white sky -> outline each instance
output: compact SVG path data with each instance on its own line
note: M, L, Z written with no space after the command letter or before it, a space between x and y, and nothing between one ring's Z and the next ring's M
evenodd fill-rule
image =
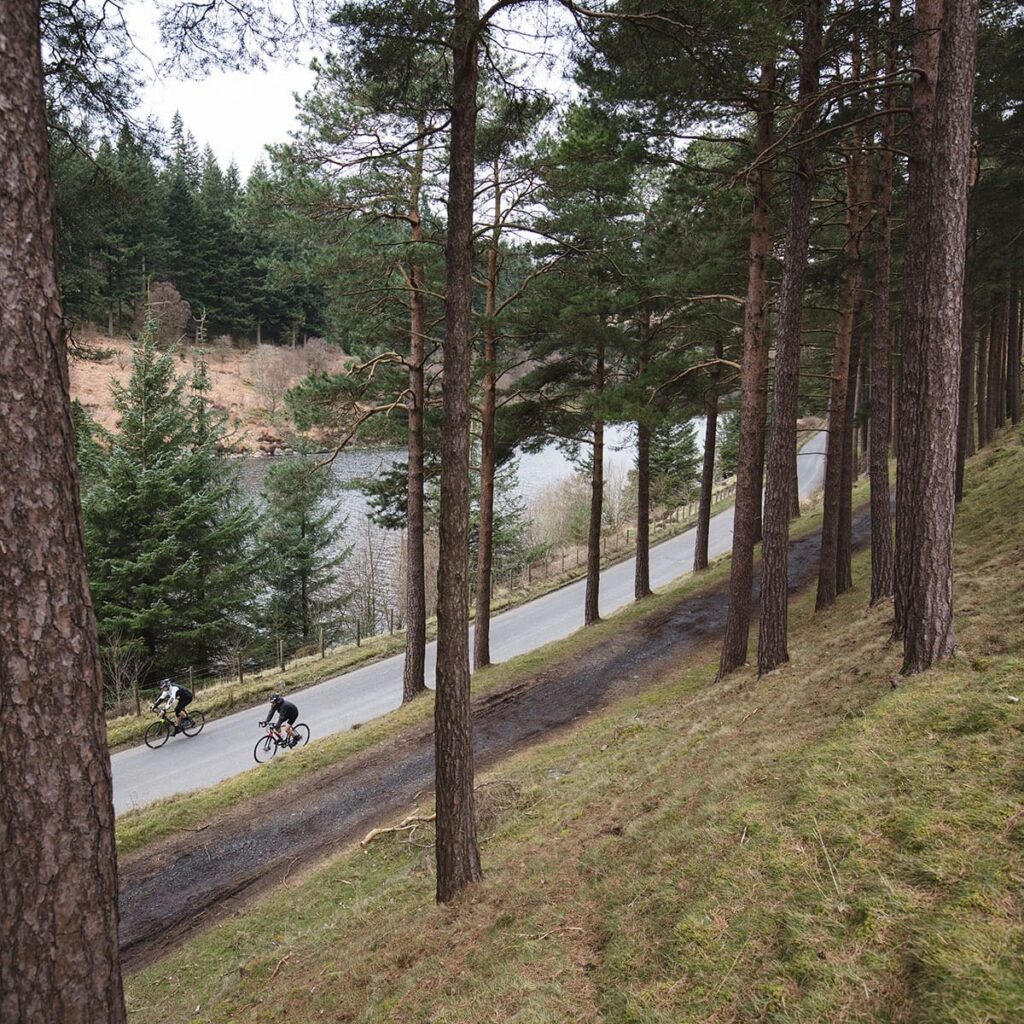
M304 94L313 84L314 76L308 66L314 51L308 49L293 61L268 62L267 67L233 71L216 70L199 79L183 80L157 71L162 55L155 21L157 12L151 0L124 5L123 14L137 46L145 55L142 70L146 82L139 114L142 118L153 117L167 129L176 110L181 114L185 127L195 136L201 151L208 143L224 169L234 159L244 179L254 164L265 157L265 145L286 141L290 130L296 127L294 94ZM562 75L567 57L564 42L552 39L542 43L538 38L566 23L566 16L559 7L551 11L516 12L501 22L502 44L531 65L531 76L551 91L564 94L573 91ZM541 55L545 50L557 54L549 66Z
M254 164L265 157L264 148L267 144L286 141L290 130L296 126L294 94L306 92L313 83L313 73L309 70L310 52L294 62L278 61L266 67L233 71L215 70L201 78L181 80L156 70L162 55L155 23L156 12L148 0L126 6L124 14L136 44L148 59L142 69L146 84L138 113L142 118L153 117L165 128L169 128L174 112L179 110L185 126L195 136L201 151L208 143L224 169L234 159L244 179Z

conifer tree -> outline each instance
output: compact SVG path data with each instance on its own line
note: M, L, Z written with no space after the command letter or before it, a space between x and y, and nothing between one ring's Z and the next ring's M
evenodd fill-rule
M277 635L289 642L310 643L317 627L342 604L338 570L350 552L337 548L337 537L340 531L336 479L329 470L320 469L307 460L289 460L272 466L263 486L264 507L258 541L260 576L266 595L260 615Z

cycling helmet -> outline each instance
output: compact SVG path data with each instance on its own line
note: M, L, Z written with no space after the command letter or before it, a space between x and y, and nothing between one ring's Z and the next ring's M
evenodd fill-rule
M283 697L278 693L276 693L271 696L270 701L271 706L277 708L283 701Z
M170 678L165 678L160 681L159 685L162 690L166 690L170 688L172 684Z

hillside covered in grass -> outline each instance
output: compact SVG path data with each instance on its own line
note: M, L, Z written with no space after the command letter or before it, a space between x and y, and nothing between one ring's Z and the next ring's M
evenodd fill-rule
M318 1021L551 1022L829 1021L1010 1022L1024 1018L1024 648L1024 542L1017 517L1024 495L1024 432L1009 433L968 466L968 490L957 519L958 657L937 670L899 680L900 650L888 644L890 608L867 608L869 552L855 557L855 587L826 614L814 615L812 592L792 602L791 664L760 680L748 670L715 684L716 649L707 648L611 709L505 763L479 781L485 879L451 906L435 906L430 824L387 835L282 885L272 896L127 980L132 1021ZM267 800L267 828L284 813Z

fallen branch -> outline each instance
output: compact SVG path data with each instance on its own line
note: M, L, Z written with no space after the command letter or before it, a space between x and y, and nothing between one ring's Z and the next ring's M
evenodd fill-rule
M437 814L423 815L410 814L398 826L374 828L365 836L360 845L364 847L377 838L383 835L414 830L422 824L434 822Z
M282 966L285 963L290 959L291 955L292 954L288 954L279 960L276 966L269 979L272 980L276 977Z

